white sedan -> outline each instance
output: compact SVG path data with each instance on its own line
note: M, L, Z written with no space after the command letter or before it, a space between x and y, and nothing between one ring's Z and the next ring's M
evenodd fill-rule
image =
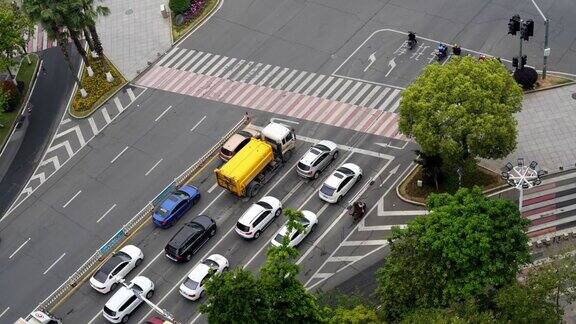
M213 275L227 270L229 266L229 262L224 256L217 254L213 254L195 266L188 274L187 278L180 286L179 290L181 295L190 300L197 300L203 296L205 284L211 277Z
M317 215L310 211L304 210L302 212L302 217L298 220L300 224L304 227L303 231L298 230L294 229L288 235L287 225L284 225L276 234L271 241L271 245L278 246L282 245L284 238L287 234L289 238L289 246L294 247L301 243L307 235L313 231L316 227L318 223Z
M361 180L362 176L362 170L358 165L351 163L345 163L335 170L325 181L319 191L319 197L323 200L329 203L338 203L344 195L346 195L355 184Z
M119 285L117 279L122 279L131 271L141 263L144 257L142 250L133 245L126 245L105 262L94 275L90 278L90 285L97 291L105 294L114 289Z

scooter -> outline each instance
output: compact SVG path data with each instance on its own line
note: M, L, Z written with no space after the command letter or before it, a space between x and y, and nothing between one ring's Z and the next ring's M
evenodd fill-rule
M447 57L447 53L448 49L446 45L442 44L439 44L436 52L435 53L438 61L442 61L443 60Z
M352 209L350 210L350 214L353 218L354 222L358 221L364 217L366 213L366 204L363 202L357 201L352 205Z

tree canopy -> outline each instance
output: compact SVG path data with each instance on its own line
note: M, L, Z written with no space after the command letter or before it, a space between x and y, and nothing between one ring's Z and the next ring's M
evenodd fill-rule
M479 188L469 189L463 188L453 195L447 194L434 194L429 197L427 203L429 215L415 218L405 229L395 229L392 238L391 252L384 266L378 273L379 286L378 291L384 316L387 320L397 320L406 314L417 308L441 308L470 299L483 300L491 291L514 281L519 267L530 260L527 243L528 239L524 231L529 222L520 216L518 209L511 201L498 199L489 199L483 195Z
M522 91L503 65L496 59L479 60L468 56L466 57L453 57L445 65L435 64L428 65L422 74L403 92L399 108L399 128L402 133L414 137L423 152L430 156L439 156L447 168L466 168L475 163L475 157L490 159L505 157L515 149L517 141L517 123L513 114L521 110Z
M26 45L26 37L30 37L33 29L33 25L30 21L18 8L7 1L3 0L0 0L0 70L7 70L11 73L8 69L16 63L15 57L26 53L25 47Z

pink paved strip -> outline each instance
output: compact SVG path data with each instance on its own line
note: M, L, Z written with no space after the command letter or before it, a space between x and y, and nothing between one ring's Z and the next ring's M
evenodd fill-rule
M165 70L162 72L152 81L151 86L152 87L160 89L163 89L163 84L174 74L175 70L173 70L166 68L162 67L161 69Z
M373 133L377 135L383 135L381 134L386 132L384 131L389 127L396 117L396 115L392 113L390 113L389 118L386 119L383 123L379 125L378 129Z
M229 97L228 103L233 104L235 104L235 102L238 98L240 96L251 89L251 85L247 84L248 83L243 83L243 85Z
M188 86L194 79L197 75L192 73L187 73L186 77L178 86L174 88L173 92L180 93L185 93L182 91L184 87Z
M535 204L541 202L551 200L555 198L557 194L553 193L549 193L551 194L548 194L536 197L529 199L524 200L522 206L523 204L523 207Z
M350 121L357 112L356 106L354 106L349 104L348 103L349 107L344 115L334 123L333 124L334 126L346 128L344 125L345 125L350 122Z
M389 126L387 131L383 134L383 136L391 138L398 133L398 117L399 117L396 113Z
M552 183L550 183L537 186L531 188L527 190L525 190L524 194L527 195L550 189L557 187L555 182Z
M260 96L265 92L267 91L267 87L257 86L257 88L253 91L240 102L240 105L244 107L250 108L251 107L250 103L254 101L255 98Z
M554 226L552 227L551 227L528 233L528 237L530 237L530 238L539 236L554 232L556 231L556 227Z
M303 105L305 108L295 117L302 119L306 119L306 116L310 114L310 113L317 105L321 100L321 98L317 97L310 96L313 100L306 105L305 106Z
M231 81L231 84L229 88L224 92L220 98L220 101L223 102L228 103L228 97L241 86L242 86L242 83Z
M558 216L556 215L551 215L549 216L543 217L532 221L530 226L534 226L549 222L558 219Z
M370 111L361 107L355 106L355 112L352 118L349 118L347 123L341 125L344 127L348 129L353 129L358 126L359 122L360 121L364 121L362 120L367 119L370 114Z
M306 96L305 94L305 100L298 106L296 110L295 109L292 116L297 118L305 112L307 108L309 108L310 103L316 99L318 99L311 96Z
M263 95L259 97L257 97L253 104L250 105L256 109L261 110L261 104L265 101L269 99L272 95L276 93L276 90L272 88L268 88L268 91Z
M392 115L393 114L386 111L383 111L383 112L375 122L365 131L368 133L376 134L375 130L379 130L377 129L390 118L391 118Z
M157 68L158 67L154 66L148 70L142 77L138 79L137 84L145 86L147 86L148 79L153 75L156 70L157 72Z
M523 211L522 214L523 217L528 218L533 215L555 210L556 208L556 204L551 204L542 207L527 211Z
M168 82L164 88L164 90L172 92L176 92L174 90L174 87L178 85L180 81L182 81L183 78L186 77L187 73L184 71L178 70L178 71L172 79L172 81Z
M321 103L318 105L303 117L304 118L308 120L319 122L320 118L325 111L332 105L337 103L328 99L321 99Z
M245 100L247 96L249 96L253 95L255 91L257 91L260 87L256 85L248 84L247 88L239 93L236 99L235 99L230 102L234 105L241 105L240 103L244 101Z
M297 99L289 101L286 105L286 107L279 114L285 115L293 117L295 115L295 111L302 100L303 100L307 97L304 95L297 95Z
M204 75L202 75L196 74L196 78L190 84L186 89L185 92L188 95L193 95L199 88L201 84L205 82L207 77Z
M195 97L199 97L204 98L204 97L209 90L216 84L219 79L219 78L214 77L210 76L207 76L207 78L204 83L200 86L194 94Z
M371 115L364 123L360 123L358 124L358 128L355 128L355 130L363 132L367 132L366 131L375 121L382 113L382 111L378 110L371 112Z
M246 102L247 107L257 107L257 102L268 97L268 95L275 89L264 87L261 88L264 89L264 92L259 93L248 101Z
M168 72L168 70L162 67L156 66L154 69L149 71L153 74L146 80L146 86L152 87L159 78L164 74Z
M222 86L222 84L226 83L227 80L226 79L216 78L216 80L210 88L203 94L203 98L204 98L216 101L217 98L216 91L218 89Z
M264 107L264 110L271 112L275 112L278 109L283 105L285 101L290 99L292 97L289 92L285 91L281 91L281 96L277 97Z

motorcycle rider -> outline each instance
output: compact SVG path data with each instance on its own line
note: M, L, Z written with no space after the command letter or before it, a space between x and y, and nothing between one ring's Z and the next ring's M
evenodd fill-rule
M353 203L352 215L354 219L354 221L358 221L359 220L365 215L366 211L366 205L365 203L360 201L357 201Z
M452 50L453 54L458 56L461 55L461 48L458 44L454 44L452 48Z
M408 33L408 45L410 49L413 49L417 43L416 34L414 32L410 31Z

